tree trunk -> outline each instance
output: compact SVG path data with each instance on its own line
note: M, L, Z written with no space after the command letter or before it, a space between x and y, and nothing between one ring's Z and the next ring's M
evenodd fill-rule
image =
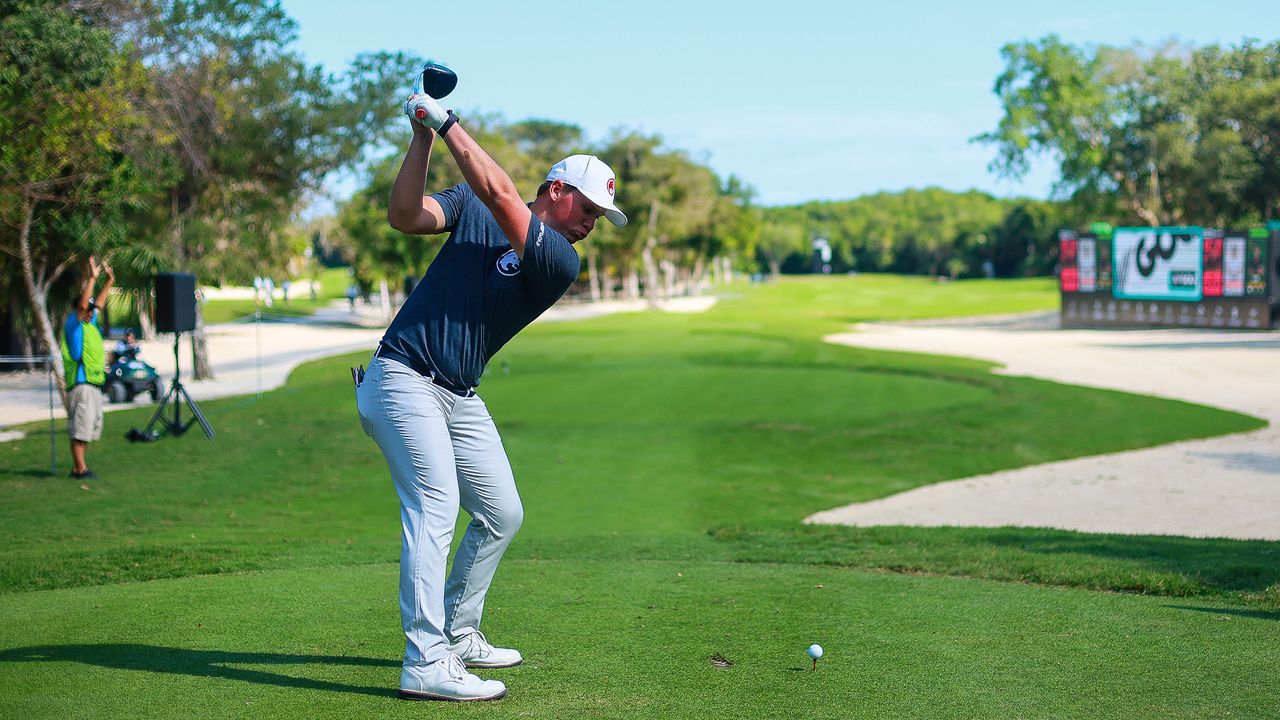
M638 270L633 262L628 268L624 284L624 290L626 298L630 300L636 300L640 298L640 286Z
M38 335L44 345L44 350L52 359L51 366L55 385L58 387L64 410L68 404L61 351L47 307L48 289L62 271L56 269L52 277L43 277L43 272L37 273L30 245L30 233L34 218L35 200L27 196L24 200L24 216L19 232L20 258L24 283L32 309Z
M675 288L677 280L677 271L674 263L668 259L664 259L659 264L659 268L662 274L663 288L663 297L668 299L675 296Z
M643 293L652 305L657 302L659 292L658 272L654 257L653 251L657 243L656 226L660 209L660 201L655 199L651 205L647 223L647 240L642 250L642 260L644 265L646 286Z
M154 340L156 336L155 328L151 313L152 298L150 292L144 289L137 292L136 299L136 303L139 326L139 338L145 340Z
M701 255L696 260L690 277L688 294L693 295L701 294L709 265ZM715 258L710 265L714 268L715 264Z
M590 295L592 301L597 302L602 299L601 282L598 267L598 253L594 252L589 252L587 256L588 275Z
M602 295L605 300L613 300L618 298L621 293L622 276L619 269L616 286L615 284L614 277L610 272L610 268L608 264L603 264L601 271Z
M1159 217L1139 202L1135 202L1130 204L1135 213L1151 226L1154 227L1161 225Z
M1145 205L1140 197L1136 182L1126 179L1124 182L1124 196L1129 209L1150 226L1158 226L1162 224L1158 215Z
M23 355L27 357L32 357L36 355L36 339L32 332L25 328L18 333L20 343ZM39 366L33 361L24 365L25 369L34 369Z
M615 284L614 276L610 272L609 267L606 263L601 271L602 293L603 300L613 300L620 296L621 277L620 273Z
M654 258L653 249L656 244L656 238L650 237L642 249L641 258L643 264L644 278L643 297L653 304L657 301L660 293L657 264Z
M382 279L379 284L380 304L382 310L383 316L389 320L391 317L391 305L389 288L386 280Z
M193 380L214 379L214 375L209 358L207 338L205 332L205 326L203 314L203 303L198 289L195 306L196 312L196 324L195 329L191 336L191 342L193 361Z

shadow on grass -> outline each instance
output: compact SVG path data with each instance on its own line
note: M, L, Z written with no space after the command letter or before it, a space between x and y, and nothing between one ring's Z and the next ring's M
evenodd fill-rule
M1108 535L1033 528L988 528L879 526L864 528L808 525L797 528L768 530L718 529L707 534L718 554L735 562L796 563L980 578L1174 597L1225 595L1247 603L1272 603L1262 596L1280 582L1280 542L1152 536Z
M228 667L235 664L254 665L306 665L310 664L367 666L397 668L401 665L398 660L356 657L200 650L136 644L95 644L91 645L58 645L27 647L0 650L0 663L33 662L74 662L106 668L221 678L284 687L368 695L378 697L395 697L396 689L391 687L381 688L363 687L258 670Z
M41 479L62 478L70 479L69 474L69 469L63 472L52 472L46 468L44 469L33 469L5 470L3 474L7 477L28 477Z
M1219 590L1242 592L1260 592L1280 581L1280 543L1272 541L1193 538L1170 536L1094 534L1064 531L1025 530L988 530L984 541L995 546L1046 556L1087 556L1123 564L1124 569L1116 568L1120 572L1131 569L1186 578L1189 583Z
M1201 607L1177 605L1167 605L1168 608L1220 615L1242 617L1274 621L1280 621L1280 611L1250 610L1235 608L1211 607Z

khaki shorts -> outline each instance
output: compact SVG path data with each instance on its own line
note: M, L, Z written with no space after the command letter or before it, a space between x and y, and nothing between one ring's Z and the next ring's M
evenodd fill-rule
M68 392L68 433L72 439L84 442L92 442L100 439L103 427L104 395L100 387L91 384L83 383L75 386Z

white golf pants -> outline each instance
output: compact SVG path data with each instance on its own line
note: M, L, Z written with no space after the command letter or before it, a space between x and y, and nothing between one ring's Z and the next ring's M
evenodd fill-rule
M523 510L507 456L487 407L479 396L458 397L403 364L376 356L355 393L363 430L375 440L386 459L401 504L402 536L399 595L402 624L406 636L405 665L426 665L446 657L446 643L479 629L485 598L501 557L523 521ZM460 505L471 517L446 582L445 568Z

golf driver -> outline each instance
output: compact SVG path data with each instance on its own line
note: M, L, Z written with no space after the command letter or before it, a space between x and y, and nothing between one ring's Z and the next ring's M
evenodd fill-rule
M452 70L443 65L432 62L427 62L415 80L414 94L426 94L437 100L444 98L454 90L457 84L457 76Z

